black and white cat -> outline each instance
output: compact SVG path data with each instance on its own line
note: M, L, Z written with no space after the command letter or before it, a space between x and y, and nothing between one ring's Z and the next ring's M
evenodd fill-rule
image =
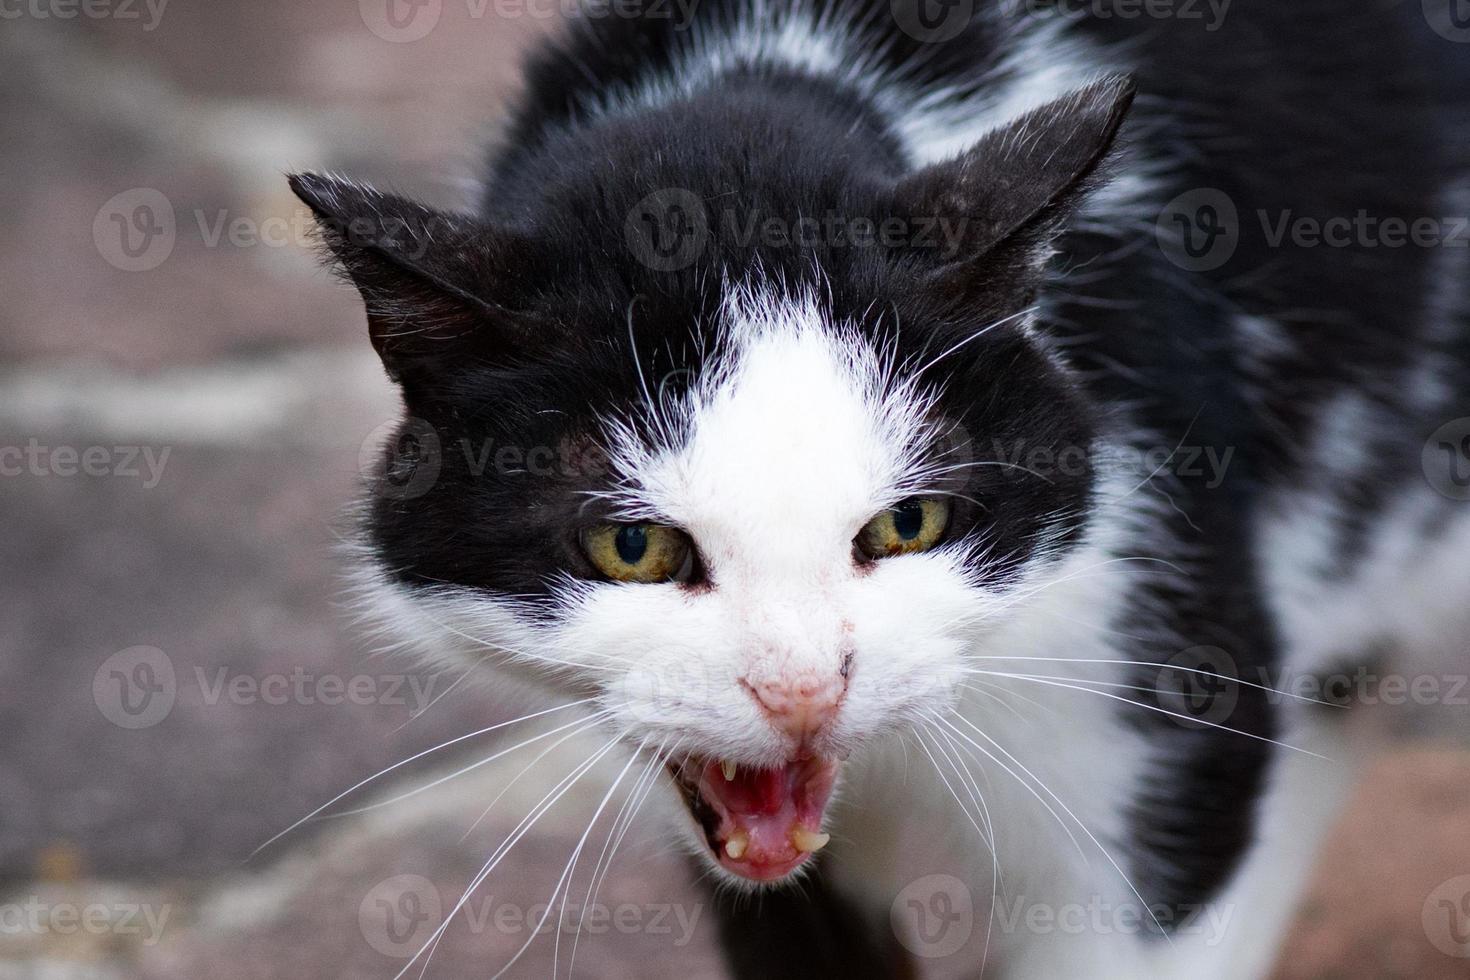
M1300 673L1465 635L1470 513L1444 487L1464 461L1421 451L1441 424L1470 414L1470 267L1465 249L1306 241L1295 222L1464 215L1467 196L1399 8L1334 0L1238 0L1224 20L1082 17L1077 5L866 0L713 0L685 8L650 0L591 8L530 58L523 95L474 211L445 214L337 177L293 177L337 264L362 292L375 347L403 393L407 418L366 509L368 601L396 637L439 662L492 669L536 706L578 701L607 740L595 759L655 801L638 818L673 820L716 885L764 892L761 902L725 902L721 934L741 977L903 976L924 937L894 935L889 910L917 882L959 882L979 924L948 969L1020 977L1256 977L1268 969L1324 830L1353 774L1345 712L1275 691ZM1056 928L1000 921L1016 908L1050 910ZM1067 929L1066 911L1104 910Z

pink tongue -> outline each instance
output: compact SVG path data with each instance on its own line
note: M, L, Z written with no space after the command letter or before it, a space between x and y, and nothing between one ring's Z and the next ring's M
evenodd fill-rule
M783 876L807 857L793 843L791 834L799 828L813 833L820 832L823 814L835 779L836 763L811 759L768 770L740 769L733 780L726 780L718 763L706 765L700 784L701 792L722 816L717 834L721 849L720 858L726 867L748 877L760 879ZM727 842L744 840L744 849L735 858L726 849Z

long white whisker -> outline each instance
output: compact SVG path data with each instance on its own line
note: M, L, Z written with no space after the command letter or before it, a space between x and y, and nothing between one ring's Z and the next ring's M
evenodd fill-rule
M418 795L474 770L480 768L521 748L577 725L573 734L591 729L609 716L610 712L602 711L589 717L578 719L534 736L505 749L501 750L447 775L386 800L345 811L334 816L344 817L368 812L400 802Z
M976 829L977 833L992 855L992 860L995 860L994 849L990 834L982 827L953 786L934 755L924 737L923 732L916 730L917 740L921 749L934 767L941 780L956 802L967 821Z
M1023 771L1064 810L1099 850L1128 887L1134 896L1149 913L1160 933L1172 947L1172 940L1157 918L1151 907L1109 851L1066 804L1022 763L995 740L961 715L950 712L969 727ZM995 758L951 723L941 718L952 730L989 757Z
M916 377L921 376L934 366L973 341L1008 323L1035 313L1039 310L1039 306L1031 306L994 322L969 335L926 363L912 374Z
M251 859L272 844L359 789L401 767L433 753L467 740L506 727L569 708L586 704L596 700L589 697L526 715L460 736L415 754L360 781L278 833L257 847L251 854Z
M1190 668L1168 663L1118 659L1065 658L1017 655L968 656L967 660L1033 661L1039 663L1082 663L1163 668L1218 679L1225 680L1304 702L1331 707L1341 707L1333 702L1323 701L1231 676L1197 668Z
M1259 741L1325 761L1333 761L1324 756L1274 739L1169 710L1130 698L1044 676L984 671L977 671L991 676L1029 681L1055 687L1089 693L1162 714L1174 718L1216 729Z
M941 729L933 730L949 745L952 755L956 760L961 771L969 778L977 799L985 814L987 824L991 829L992 879L991 913L987 920L987 931L982 953L982 959L980 971L983 976L993 931L997 896L1008 899L1005 895L998 849L998 845L993 822L990 817L988 807L974 782L973 778L963 760L959 746L952 737ZM982 766L981 773L986 776L988 785L988 776Z
M491 874L499 862L545 813L587 772L619 742L620 736L615 736L555 785L495 850L482 868L471 881L460 898L442 922L414 955L392 979L400 980L425 951L429 953L420 972L422 977L442 936L454 918L462 909L478 886Z
M576 954L589 907L593 904L602 879L611 866L612 855L615 851L615 838L621 841L621 831L634 817L644 784L652 777L661 761L661 747L653 751L650 759L638 776L613 821L606 840L595 864L588 885L569 956L568 971L569 980L573 976Z
M491 979L497 980L513 966L530 946L551 914L556 901L558 892L562 892L562 900L558 913L558 920L553 948L552 977L557 977L561 931L561 924L565 917L566 903L570 893L577 863L588 839L599 818L634 763L643 746L641 744L631 755L609 787L594 811L547 903L547 908L521 948Z
M489 802L481 813L460 838L461 843L468 839L475 829L489 814L498 801L522 778L547 756L571 739L580 736L600 722L602 718L593 718L591 724L569 731L539 753L519 772L502 786L499 792Z

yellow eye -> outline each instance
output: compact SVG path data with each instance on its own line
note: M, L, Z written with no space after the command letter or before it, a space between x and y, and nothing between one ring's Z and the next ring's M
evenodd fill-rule
M655 583L685 577L690 569L692 550L687 535L673 527L653 524L607 524L592 528L583 535L583 548L591 562L601 573L616 581L628 583Z
M860 532L856 540L859 549L867 558L874 559L927 551L937 545L948 525L950 509L948 501L941 498L923 498L915 497L904 501L874 517Z

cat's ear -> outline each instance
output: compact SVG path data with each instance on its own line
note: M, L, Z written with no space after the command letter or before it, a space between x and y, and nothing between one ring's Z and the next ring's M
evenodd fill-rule
M957 158L929 166L902 180L896 190L900 215L943 219L959 230L952 254L933 274L946 291L962 296L986 284L994 273L1015 273L1046 258L1051 241L1091 184L1114 143L1137 89L1130 76L1109 76L1033 110L991 132ZM987 274L976 276L977 266L983 262Z
M509 234L485 228L469 218L440 211L345 180L300 173L289 178L291 188L315 215L323 246L338 270L358 288L365 306L372 342L391 378L403 384L473 359L494 362L525 353L546 342L545 327L528 314L513 312L496 302L517 279L516 269L524 264L525 247Z

